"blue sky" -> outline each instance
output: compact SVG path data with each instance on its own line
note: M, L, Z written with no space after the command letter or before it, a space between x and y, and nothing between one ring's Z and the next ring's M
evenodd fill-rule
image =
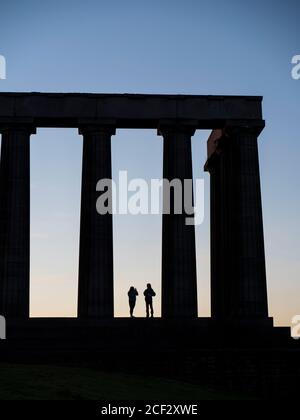
M0 53L7 58L7 80L0 80L0 91L98 92L167 93L264 95L263 110L267 125L259 140L270 313L278 324L289 324L292 316L300 313L300 263L299 258L300 240L299 217L300 211L299 128L300 82L291 78L291 57L300 53L299 34L300 3L295 1L198 1L194 0L108 1L18 1L0 4ZM31 315L67 316L75 314L76 307L82 140L75 130L39 129L31 144L32 221L31 228ZM133 282L141 292L146 281L151 281L158 291L157 310L159 306L160 282L161 218L157 216L116 216L114 222L115 258L115 308L117 316L127 314L126 290ZM113 171L116 178L119 170L128 169L130 177L159 178L162 174L162 141L153 130L119 130L113 140ZM208 132L200 131L193 138L194 175L205 179L206 195L206 214L204 223L196 229L198 267L199 315L209 315L209 177L203 173ZM141 316L144 312L141 298L136 309Z

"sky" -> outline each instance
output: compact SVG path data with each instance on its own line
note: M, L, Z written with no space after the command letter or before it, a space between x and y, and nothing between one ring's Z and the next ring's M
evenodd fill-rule
M300 3L294 0L278 1L197 0L105 1L101 0L69 1L0 0L0 54L6 58L6 80L0 80L0 91L32 92L159 93L165 94L262 95L266 127L259 139L259 143L269 306L269 311L277 325L290 325L292 316L300 313L300 223L300 171L299 167L300 143L299 117L300 99L300 81L291 77L292 57L300 53ZM42 129L31 137L31 316L76 316L77 300L82 138L75 129ZM128 316L127 293L129 286L135 285L141 293L148 281L158 293L155 303L156 314L160 315L161 216L114 216L115 310L116 316ZM119 170L128 170L128 176L149 179L162 177L162 140L154 130L118 130L112 141L113 177L117 179ZM205 183L205 216L203 224L196 228L199 316L210 316L209 175L203 172L209 131L198 131L193 138L194 177L203 178ZM144 317L144 304L141 296L137 303L136 314Z

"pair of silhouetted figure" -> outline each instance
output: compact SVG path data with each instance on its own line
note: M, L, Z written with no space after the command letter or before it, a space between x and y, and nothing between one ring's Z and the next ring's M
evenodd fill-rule
M156 294L152 288L150 283L148 283L147 286L146 290L144 292L146 308L146 314L147 318L149 317L151 312L151 317L155 316L154 315L153 304L153 297L157 295ZM130 312L130 316L133 317L133 314L136 303L136 297L138 296L138 292L137 289L132 286L129 291L128 293L129 301Z

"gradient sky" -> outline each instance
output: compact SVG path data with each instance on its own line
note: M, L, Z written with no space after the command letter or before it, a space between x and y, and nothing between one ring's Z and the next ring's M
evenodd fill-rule
M267 125L259 140L270 316L274 317L277 325L289 325L292 316L300 313L300 222L300 157L300 82L291 78L291 57L300 53L300 3L296 1L181 0L121 1L114 0L56 1L13 0L8 2L0 1L0 53L7 58L7 80L0 80L0 91L85 92L124 93L161 93L239 95L264 95L263 110ZM31 316L74 316L76 312L82 140L75 129L39 129L31 141ZM145 284L150 281L158 293L155 305L158 311L160 304L161 216L115 216L114 220L115 310L117 316L127 315L127 290L132 283L142 292ZM128 169L129 177L158 178L162 176L162 140L154 130L119 130L113 140L113 173L116 178L119 170ZM199 316L208 316L210 312L209 295L209 177L202 172L206 154L206 142L209 132L199 130L193 138L194 175L206 179L205 222L196 229L199 307ZM145 314L141 296L137 304L137 315Z

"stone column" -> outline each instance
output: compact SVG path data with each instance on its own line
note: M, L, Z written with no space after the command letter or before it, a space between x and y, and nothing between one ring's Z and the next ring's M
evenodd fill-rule
M83 136L83 156L82 179L81 214L80 239L79 272L78 317L83 318L111 318L114 314L113 264L113 237L112 214L101 215L96 212L96 201L100 194L96 189L97 182L103 178L111 179L112 175L111 162L111 136L115 134L115 130L112 126L97 125L81 127L79 131Z
M192 216L186 213L182 199L182 206L183 210L181 214L176 214L176 210L174 207L174 193L171 193L170 210L169 214L163 214L162 251L162 318L174 318L178 317L187 318L197 317L197 288L196 265L195 234L195 229L193 224L186 224L186 218ZM176 179L180 180L183 186L182 191L184 197L185 189L183 184L185 179L193 180L192 165L191 138L195 131L195 127L182 124L172 124L161 122L159 129L158 134L163 136L164 141L163 156L163 179L170 181ZM167 207L166 203L169 195L164 186L164 213Z
M8 318L29 318L30 259L30 135L35 133L35 129L31 125L16 125L0 128L2 135L0 175L0 314Z
M221 206L220 173L220 164L218 155L214 154L210 160L206 164L204 169L210 173L210 239L211 259L211 263L210 267L211 271L211 313L213 318L224 318L224 293L226 289L226 283L222 275L221 263L222 255L222 247L220 246L222 238L221 233L222 224L221 219L222 213Z
M209 157L206 167L211 173L211 221L212 269L212 316L218 318L259 319L268 318L268 311L264 243L262 209L257 138L263 127L263 121L255 123L228 123L218 141L216 151Z
M211 314L212 318L221 320L228 318L228 313L231 309L229 304L230 300L230 279L225 279L224 254L224 238L227 237L226 232L226 223L224 218L226 207L224 201L224 197L226 200L226 194L223 195L221 168L220 145L219 145L222 134L222 130L213 130L207 142L208 158L204 170L210 173L210 237L211 259Z

